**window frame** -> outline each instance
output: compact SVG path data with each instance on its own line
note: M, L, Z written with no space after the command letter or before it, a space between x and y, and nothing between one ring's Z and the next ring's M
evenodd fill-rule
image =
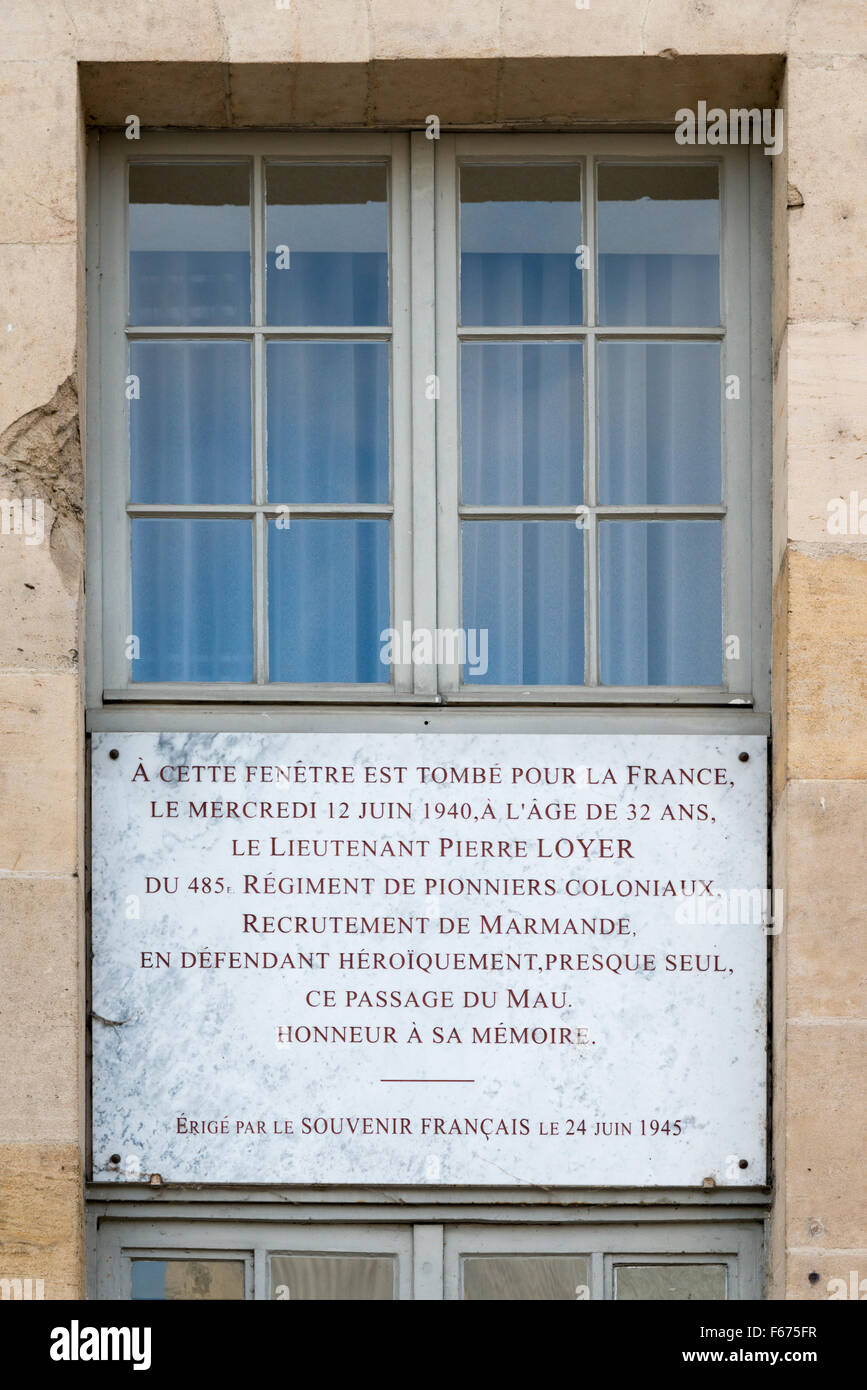
M96 651L102 670L95 679L105 701L259 701L315 698L393 700L408 694L411 667L395 665L386 684L267 682L267 626L268 580L263 533L268 520L284 514L283 504L267 501L265 420L266 404L265 357L269 341L387 341L390 348L390 487L386 503L293 503L292 518L387 518L390 523L390 606L392 626L411 617L411 584L406 547L396 543L396 535L410 533L411 484L409 442L409 333L408 150L404 137L393 135L179 135L159 133L145 137L131 149L123 134L102 135L99 162L99 283L97 380L102 403L99 448L102 460L100 495L88 503L101 526L103 627ZM269 325L265 299L265 219L264 164L268 160L315 163L389 163L389 326ZM166 516L253 520L253 681L248 682L133 682L125 645L133 631L129 522L136 516ZM251 343L251 394L254 484L250 504L146 504L129 502L129 404L124 391L130 342L155 341L242 341ZM133 163L223 163L230 158L251 162L251 317L249 325L214 325L176 328L128 324L128 167Z
M594 683L577 686L470 686L461 683L458 666L445 667L440 689L450 703L701 704L753 703L752 649L756 641L752 626L750 440L751 392L749 151L728 147L701 153L676 145L671 136L506 135L499 133L444 136L438 143L437 332L440 378L450 386L442 392L438 422L439 615L441 627L461 625L460 520L485 516L519 520L575 520L576 505L523 507L461 506L460 497L459 342L529 341L578 342L584 344L584 503L589 509L585 540L585 646ZM740 659L725 662L721 687L600 686L599 607L591 608L591 592L598 598L598 518L698 519L712 516L723 521L723 632L740 635ZM503 329L459 326L459 235L458 169L464 164L513 163L523 161L582 163L582 243L588 247L581 325ZM598 500L598 427L596 389L596 343L611 341L676 341L720 342L721 442L722 492L720 506L599 505ZM596 260L596 168L605 163L644 165L664 162L720 168L720 325L611 327L598 324ZM737 402L725 402L723 383L737 364L742 394ZM732 262L738 241L746 250L746 273L737 273Z
M452 1211L447 1204L434 1205L425 1193L399 1217L390 1204L330 1205L321 1210L304 1202L293 1212L254 1193L252 1202L224 1201L217 1210L211 1202L180 1202L168 1217L162 1197L159 1210L127 1185L116 1202L92 1196L88 1206L88 1298L119 1301L130 1297L132 1260L141 1259L244 1260L246 1301L270 1301L270 1256L282 1253L388 1255L395 1260L395 1301L462 1301L462 1262L465 1257L573 1255L587 1258L589 1302L614 1300L614 1268L621 1264L723 1264L727 1272L727 1302L762 1298L767 1216L753 1205L714 1210L687 1208L650 1211L645 1207L583 1211L545 1207L525 1200L518 1206L479 1207L460 1199Z
M88 704L92 709L166 705L412 705L717 709L731 705L767 711L770 701L770 197L768 161L754 148L718 147L702 152L676 145L672 134L444 134L436 141L415 133L152 133L133 143L117 132L100 135L91 147L89 184L88 591ZM314 504L292 508L295 515L391 515L392 628L454 629L460 626L457 265L457 162L582 161L582 240L590 249L584 283L584 322L557 334L585 344L585 487L593 490L597 456L592 343L642 339L720 341L721 385L732 371L740 378L740 400L722 402L722 507L598 507L593 491L584 566L595 566L597 516L723 515L723 633L740 637L740 658L725 662L722 687L461 685L455 665L396 664L389 683L340 684L264 683L260 659L253 682L131 682L124 647L132 625L127 509L129 435L126 398L126 170L130 160L221 161L240 157L254 161L252 278L262 281L265 228L260 192L264 159L390 161L390 328L378 331L391 342L391 504ZM722 326L609 328L596 324L594 182L585 172L610 159L618 163L712 163L720 166ZM276 338L351 339L359 330L288 328L265 324L261 292L247 328L174 330L176 337L248 339L261 346ZM267 579L261 543L254 559L254 633L263 651ZM211 515L254 513L261 519L280 510L260 497L248 507L212 509ZM534 508L534 516L575 518L571 506ZM252 416L257 449L264 449L261 399ZM431 398L425 384L433 372L440 382L439 400ZM135 326L132 339L161 337L159 330ZM590 630L591 660L598 672L598 633ZM498 334L472 329L466 335L484 341ZM177 511L203 514L207 507L191 506ZM502 511L525 519L526 508ZM521 339L540 335L532 328L520 332Z

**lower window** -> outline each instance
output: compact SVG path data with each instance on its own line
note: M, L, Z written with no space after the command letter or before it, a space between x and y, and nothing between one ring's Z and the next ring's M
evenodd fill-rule
M434 1220L396 1223L347 1220L343 1223L184 1219L165 1224L111 1215L96 1218L96 1257L92 1270L92 1296L102 1299L143 1301L184 1300L363 1301L418 1300L521 1301L737 1300L761 1298L763 1231L761 1220L701 1220L688 1215L685 1219L603 1222L442 1222Z

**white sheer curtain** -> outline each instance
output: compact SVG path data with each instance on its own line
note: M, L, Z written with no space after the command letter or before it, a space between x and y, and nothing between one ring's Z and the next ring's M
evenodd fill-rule
M722 543L719 521L601 522L600 527L600 637L603 684L715 685L721 682ZM717 342L600 343L599 352L600 501L611 503L689 504L720 501L720 356ZM480 504L577 504L584 499L581 482L582 392L580 349L554 344L464 344L462 351L462 501ZM583 683L583 535L565 523L464 522L462 579L465 625L489 628L489 684ZM657 322L675 322L686 304L712 301L718 271L716 257L674 254L617 254L606 270L609 297L618 303L618 319L642 325L652 302ZM471 305L474 322L538 322L537 305L551 286L563 286L564 256L471 255L462 257L462 302Z

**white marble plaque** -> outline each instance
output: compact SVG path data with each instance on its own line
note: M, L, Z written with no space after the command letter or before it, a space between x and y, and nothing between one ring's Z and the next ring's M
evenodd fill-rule
M98 734L93 737L93 1177L215 1183L689 1186L765 1183L766 934L776 929L766 891L766 741L755 736L424 734Z

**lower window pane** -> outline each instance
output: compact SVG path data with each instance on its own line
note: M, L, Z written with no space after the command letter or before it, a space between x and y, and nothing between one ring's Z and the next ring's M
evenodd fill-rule
M294 1254L290 1255L271 1255L271 1300L334 1301L387 1301L395 1299L395 1261L391 1256Z
M563 1256L485 1256L466 1258L462 1262L463 1300L487 1301L514 1300L576 1301L589 1298L588 1262L585 1257Z
M614 1295L617 1300L655 1300L676 1301L699 1300L726 1300L726 1265L700 1263L667 1265L659 1264L614 1266L615 1286Z
M625 522L602 522L599 527L601 680L604 685L671 686L719 686L722 681L722 528L720 522Z
M252 638L252 527L249 521L190 519L147 519L132 521L132 576L133 608L132 679L137 682L221 681L250 682L253 673Z
M518 685L523 684L582 685L584 681L584 557L583 534L572 522L481 522L464 522L462 541L462 612L469 650L472 631L476 651L487 651L487 671L479 663L465 667L464 680L490 684Z
M132 1261L132 1288L131 1297L133 1301L192 1300L220 1300L243 1301L245 1296L244 1287L244 1262L235 1260L137 1259Z
M272 682L388 683L392 673L380 660L381 632L389 626L390 589L389 522L385 520L292 520L285 526L281 517L268 525L268 546L270 678Z

